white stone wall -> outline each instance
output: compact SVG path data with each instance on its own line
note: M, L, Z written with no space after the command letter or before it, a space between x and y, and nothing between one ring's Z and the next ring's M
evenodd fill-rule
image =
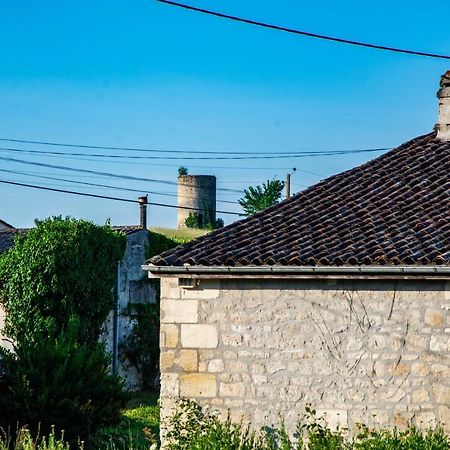
M185 396L212 407L225 414L229 409L233 418L249 420L255 426L278 424L280 415L285 418L288 428L293 429L298 416L309 403L334 426L338 424L352 428L362 422L370 426L405 426L410 422L422 427L435 426L439 421L450 432L450 285L442 281L356 281L352 282L317 280L202 280L198 289L179 288L177 278L164 278L161 287L161 390L162 418L169 414L174 397Z

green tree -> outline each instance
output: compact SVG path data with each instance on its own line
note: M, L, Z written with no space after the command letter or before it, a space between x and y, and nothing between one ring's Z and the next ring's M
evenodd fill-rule
M25 234L16 236L14 247L0 256L0 299L6 312L5 334L13 340L33 340L37 333L47 333L51 330L58 333L66 327L71 317L80 317L80 341L97 341L106 317L113 305L113 289L116 273L116 264L123 256L126 242L125 236L112 231L108 225L98 226L90 222L68 218L54 217L36 222L36 226Z
M178 169L178 175L179 177L188 175L188 168L184 166L180 166Z
M265 209L279 202L281 197L282 192L285 185L282 181L274 179L275 180L269 180L261 186L261 185L254 187L250 186L249 188L244 190L244 196L238 200L239 203L247 215L252 215Z

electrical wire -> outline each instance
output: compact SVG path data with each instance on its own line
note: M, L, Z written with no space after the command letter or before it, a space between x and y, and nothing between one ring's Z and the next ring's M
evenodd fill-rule
M164 193L150 191L143 189L142 190L130 188L95 183L72 180L56 177L51 176L39 175L21 171L16 171L5 169L0 169L1 172L30 176L45 179L64 182L68 183L72 183L94 187L99 187L109 189L119 190L124 191L142 193L143 191L148 194L163 196L178 197L178 194ZM217 199L216 201L222 203L234 204L238 205L239 203L234 201Z
M450 60L450 56L446 55L418 51L389 46L387 46L352 40L314 33L296 29L289 28L235 16L214 11L196 7L168 0L156 0L158 2L201 13L238 22L257 26L298 35L345 44L386 51L425 57L440 59Z
M70 167L37 162L33 161L28 161L15 158L4 157L0 157L0 161L1 160L35 166L50 168L61 170L65 170L73 172L85 173L115 178L131 180L136 181L141 181L155 183L160 183L169 185L173 185L177 186L179 184L171 181L154 179L152 178L136 177L128 175L123 175L107 172L95 171L87 169L75 168ZM242 194L242 191L228 188L217 188L217 192L218 191L232 192ZM182 184L185 186L191 186L186 184Z
M105 199L139 204L138 200L134 200L117 197L107 196L97 194L85 193L81 192L62 189L50 188L51 187L33 185L29 184L5 180L0 179L0 183L19 186L42 190L63 193L67 194L83 196L95 198ZM185 209L190 210L201 211L201 208L183 207L179 206L153 202L148 202L147 204L155 206L165 207L179 209ZM228 211L216 210L217 213L241 216L245 216L244 214L233 212Z
M175 156L149 156L127 155L92 154L72 152L65 152L38 150L22 149L7 147L0 147L0 150L4 151L42 155L64 156L91 157L101 158L124 159L153 160L245 160L268 159L305 158L303 157L326 156L341 155L362 153L377 152L390 150L390 148L378 148L354 150L322 151L300 151L294 154L275 154L267 155L255 154L252 156L216 156L212 157L198 156L185 156L181 157Z
M268 152L254 151L204 151L192 150L152 149L136 147L121 147L80 144L49 141L29 140L6 138L0 137L0 141L9 142L50 146L77 148L120 151L129 151L151 153L159 153L200 154L223 155L253 155L257 154L264 155L273 155L273 151ZM296 155L304 153L329 153L331 150L319 151L302 151L280 151L279 154L288 155ZM359 152L384 150L388 150L391 148L380 148L378 149L348 150L345 151ZM56 153L53 154L60 154L88 156L104 156L102 155L95 155L71 153ZM104 155L110 157L133 157L126 155L122 156ZM140 157L134 156L134 158L144 158Z

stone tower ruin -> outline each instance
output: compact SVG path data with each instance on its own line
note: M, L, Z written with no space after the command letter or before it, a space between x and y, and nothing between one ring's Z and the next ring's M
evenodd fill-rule
M180 175L178 178L178 215L177 228L186 228L185 220L189 217L189 214L197 213L200 227L210 224L214 225L216 222L216 177L208 175Z

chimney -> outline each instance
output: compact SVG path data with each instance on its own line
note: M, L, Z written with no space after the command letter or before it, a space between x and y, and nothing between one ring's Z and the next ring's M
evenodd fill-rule
M142 196L138 197L138 201L140 205L140 226L145 229L147 228L147 212L148 196L146 195L147 196Z
M441 76L440 84L440 88L437 94L439 106L439 114L437 128L437 138L442 141L450 141L450 70Z

